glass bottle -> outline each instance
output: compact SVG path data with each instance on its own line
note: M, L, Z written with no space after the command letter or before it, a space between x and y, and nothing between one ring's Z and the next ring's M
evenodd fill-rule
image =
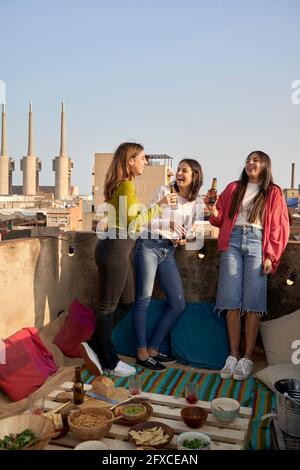
M209 190L209 196L208 194L209 200L209 205L214 205L216 203L217 197L217 178L213 178L212 183L212 185L210 189Z
M73 400L74 404L78 405L83 403L84 401L84 390L83 383L81 377L81 369L78 365L75 369L75 376L73 388Z
M171 194L176 193L177 195L175 187L175 182L171 182L169 186L170 186L170 192ZM173 210L177 210L178 208L178 201L175 202L177 203L172 204L171 209Z

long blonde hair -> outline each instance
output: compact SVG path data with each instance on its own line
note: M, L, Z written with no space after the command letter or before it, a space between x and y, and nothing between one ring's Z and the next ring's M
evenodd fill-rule
M104 187L104 196L106 202L110 201L112 197L115 190L120 183L126 179L132 179L133 176L130 169L129 160L136 157L140 152L144 150L143 146L137 143L131 143L126 142L119 145L113 156L112 161L107 172Z

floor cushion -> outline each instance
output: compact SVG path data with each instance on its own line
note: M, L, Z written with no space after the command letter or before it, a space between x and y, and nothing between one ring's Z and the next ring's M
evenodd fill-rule
M57 370L52 354L47 349L41 341L37 328L23 328L23 329L4 340L5 348L5 353L2 358L4 363L0 363L0 386L13 401L21 400L33 392L43 384L50 375L54 374Z
M132 308L129 311L116 326L113 331L113 341L117 351L120 354L135 357L136 355L136 343L133 329ZM152 299L147 312L147 339L149 340L155 326L166 307L166 301L160 300ZM170 352L170 337L168 336L161 345L160 352L167 354Z
M186 308L177 321L171 332L171 349L173 354L178 358L179 362L197 367L209 369L218 369L222 368L229 353L229 346L226 323L226 319L217 315L214 311L214 304L206 302L196 302L194 303L187 303Z
M256 373L254 377L258 380L263 383L275 393L274 385L276 381L283 379L288 379L286 378L293 379L300 378L300 365L296 365L289 363L283 363L274 365L265 368Z
M69 313L62 328L53 340L53 343L58 346L65 355L69 357L81 357L80 347L80 343L89 339L93 334L95 327L95 314L92 309L84 305L76 299L70 304Z
M263 321L260 325L260 330L268 364L268 365L272 365L292 362L292 356L295 351L292 346L295 341L300 339L300 308L292 313L269 321Z
M166 354L171 352L181 363L211 369L218 369L223 366L229 352L229 348L226 325L226 320L217 316L214 312L214 305L206 302L198 302L196 303L187 303L186 308L179 318L168 336L160 347L160 351ZM135 338L132 323L132 311L131 309L115 328L113 332L113 340L116 348L119 354L136 357L136 353ZM156 324L166 307L166 300L160 300L152 299L147 314L147 337L149 339Z

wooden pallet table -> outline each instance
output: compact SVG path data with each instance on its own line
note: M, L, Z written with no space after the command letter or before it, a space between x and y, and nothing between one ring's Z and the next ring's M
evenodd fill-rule
M210 436L212 440L212 450L242 450L246 448L248 443L249 427L252 411L252 409L247 407L241 407L239 415L232 423L225 425L218 422L211 412L211 402L198 400L197 406L201 406L209 411L208 417L206 423L198 430ZM168 446L171 449L176 449L176 435L186 431L192 431L182 420L180 414L181 408L187 406L185 399L176 397L152 393L143 393L138 397L148 399L153 409L153 414L148 421L158 421L167 424L175 431L175 435ZM128 442L128 432L130 427L115 423L106 437L101 440L108 445L109 450L133 450L137 447L131 442ZM79 443L78 439L69 431L62 439L53 441L45 448L48 450L71 450ZM53 392L45 403L45 409L49 410L54 408L59 404L51 400L51 396L53 397L62 389L66 390L70 387L71 383L65 383L57 390Z

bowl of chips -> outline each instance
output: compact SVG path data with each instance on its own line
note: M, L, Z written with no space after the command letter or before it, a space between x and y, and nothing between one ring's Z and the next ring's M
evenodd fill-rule
M143 446L149 446L154 448L158 448L165 447L172 439L174 435L174 430L165 424L160 422L148 421L149 422L140 423L135 425L129 430L128 435L128 439L133 442L139 447Z

